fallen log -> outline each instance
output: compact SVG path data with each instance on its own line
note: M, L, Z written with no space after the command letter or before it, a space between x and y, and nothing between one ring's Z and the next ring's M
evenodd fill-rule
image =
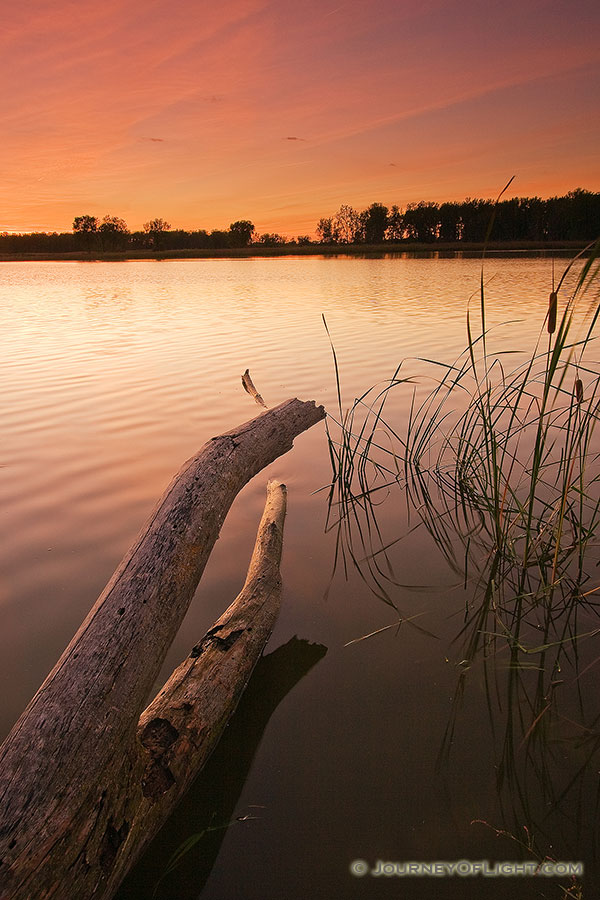
M137 731L144 767L141 782L143 798L111 876L107 894L112 895L133 862L166 819L208 758L236 706L274 626L280 605L281 581L279 572L286 507L286 490L284 485L271 480L268 486L267 499L245 583L240 594L217 622L191 651L188 658L175 670L155 699L141 715Z
M179 472L70 644L0 749L0 899L5 900L55 898L109 898L125 871L120 858L134 860L141 829L135 825L138 816L154 823L151 805L163 802L147 770L153 759L176 779L161 750L166 738L144 729L156 716L137 729L140 716L170 644L187 609L229 507L241 487L263 467L291 448L294 437L324 417L324 410L313 403L290 400L208 443ZM201 650L220 649L219 638L228 642L218 630ZM237 656L236 640L228 648ZM244 684L250 672L244 672L240 682ZM186 778L174 762L179 777Z

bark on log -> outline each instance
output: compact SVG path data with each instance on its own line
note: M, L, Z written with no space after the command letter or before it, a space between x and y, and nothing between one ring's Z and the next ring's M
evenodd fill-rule
M229 507L241 487L262 468L292 447L293 438L325 416L323 408L291 399L234 430L209 441L200 452L183 466L71 643L25 711L0 750L0 898L108 898L116 885L113 873L121 870L118 860L126 845L143 799L142 783L150 749L141 750L136 733L139 717L172 640L187 609Z

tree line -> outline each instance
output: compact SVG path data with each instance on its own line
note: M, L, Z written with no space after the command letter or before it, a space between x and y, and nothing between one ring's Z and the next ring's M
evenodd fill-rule
M231 224L227 230L195 230L171 229L170 223L159 217L145 223L142 231L130 231L125 221L118 216L106 215L101 220L91 215L75 216L71 233L36 233L18 234L0 233L0 254L34 253L111 252L146 250L164 251L173 250L223 250L247 247L251 245L275 246L289 242L279 234L257 234L254 224L248 220L239 220ZM310 243L310 237L299 237L297 243Z
M81 251L110 252L144 250L223 249L247 247L255 237L255 226L248 220L240 220L231 224L228 230L199 231L172 230L170 223L161 218L156 218L145 223L142 231L130 231L125 221L118 216L106 215L101 220L91 215L81 215L74 218L71 233L0 234L0 253L22 253L49 252L64 253ZM259 240L265 236L258 236Z
M491 241L529 241L538 243L562 241L590 241L600 236L600 194L579 188L564 195L546 199L519 197L495 203L491 200L468 198L461 202L426 202L410 203L404 208L374 203L361 212L344 203L333 216L321 218L316 227L317 243L329 245L348 244L391 244L483 243L493 218ZM117 216L107 215L100 219L91 215L75 216L71 233L0 234L0 253L66 253L78 251L105 252L147 250L163 251L194 250L222 250L252 247L302 246L314 243L308 234L291 240L276 233L258 234L253 223L246 219L233 222L227 230L193 230L173 229L162 217L145 222L142 231L130 231L125 221Z
M379 244L389 242L410 242L425 243L448 242L481 243L485 241L491 224L491 240L496 241L530 241L540 243L551 241L590 241L600 236L600 194L579 188L564 195L545 199L537 197L519 197L501 201L497 204L491 200L468 198L461 202L426 202L410 203L404 210L396 206L388 207L380 203L374 203L361 212L347 205L342 205L336 215L319 219L316 230L319 240L326 244L352 243Z

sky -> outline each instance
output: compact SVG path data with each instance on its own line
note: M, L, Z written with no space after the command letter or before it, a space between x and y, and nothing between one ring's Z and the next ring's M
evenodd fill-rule
M0 39L0 231L69 231L75 215L118 215L134 230L156 216L184 229L225 228L236 219L250 219L260 233L313 234L319 217L333 214L344 202L361 210L373 202L393 204L496 196L512 175L516 175L508 196L554 196L579 187L600 191L600 4L595 0L417 0L301 0L32 0L5 5Z

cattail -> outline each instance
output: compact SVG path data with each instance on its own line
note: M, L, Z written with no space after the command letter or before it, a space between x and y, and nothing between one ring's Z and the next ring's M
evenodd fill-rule
M583 402L583 384L581 379L577 378L575 382L575 392L577 403L580 404Z
M557 312L557 293L553 291L550 294L547 321L547 330L549 334L553 334L556 328Z

